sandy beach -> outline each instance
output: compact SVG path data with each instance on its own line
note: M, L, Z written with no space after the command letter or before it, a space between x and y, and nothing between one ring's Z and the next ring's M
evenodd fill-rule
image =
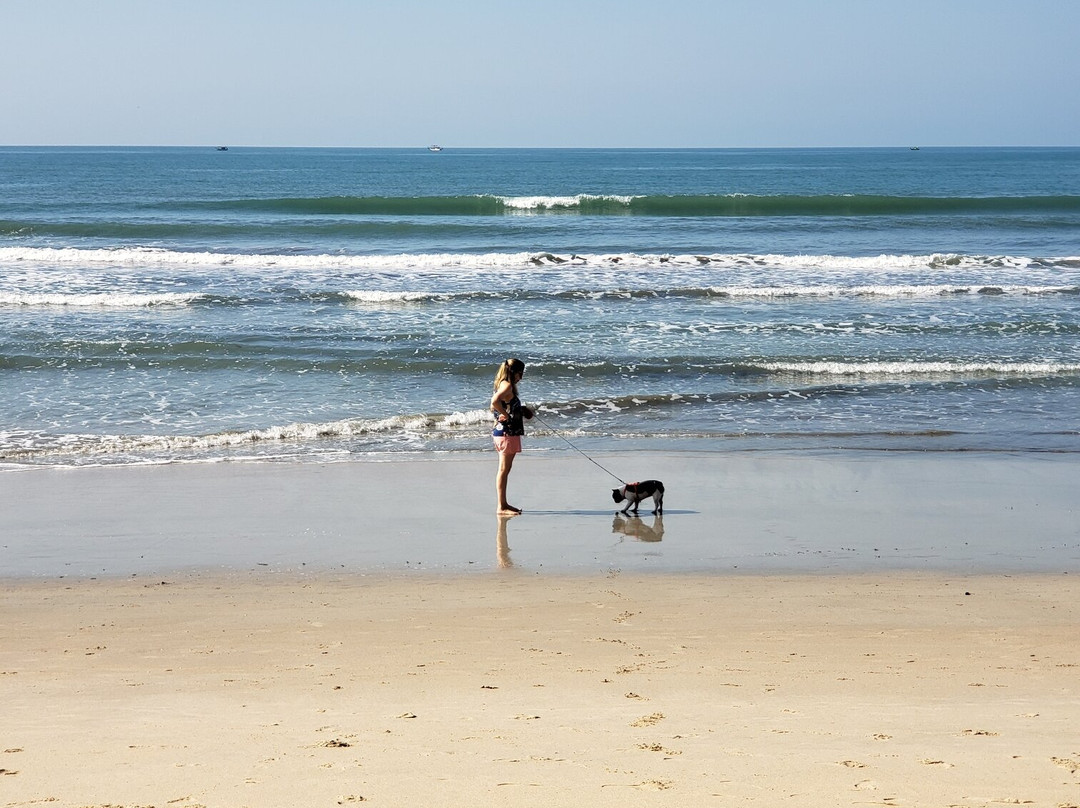
M948 455L695 456L659 453L638 459L668 483L667 514L618 522L594 471L574 457L523 457L511 480L511 496L528 512L502 523L493 516L492 458L316 465L235 464L15 472L4 475L0 666L0 806L392 806L863 805L1080 806L1080 606L1075 461L1066 456Z
M1074 576L742 576L447 576L424 574L376 578L172 577L155 580L20 583L4 587L0 688L4 717L0 805L128 806L463 805L547 806L608 805L1076 805L1080 799L1080 599Z

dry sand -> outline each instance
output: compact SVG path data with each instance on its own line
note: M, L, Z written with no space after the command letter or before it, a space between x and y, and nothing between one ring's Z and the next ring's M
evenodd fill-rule
M902 574L834 576L539 575L506 569L472 575L284 576L271 573L91 581L12 581L2 589L3 641L0 651L0 806L333 806L364 802L378 806L568 806L701 805L1076 806L1080 801L1080 598L1075 575L968 576Z

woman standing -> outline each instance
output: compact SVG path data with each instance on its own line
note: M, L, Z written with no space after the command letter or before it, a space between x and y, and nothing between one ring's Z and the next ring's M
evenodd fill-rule
M518 396L517 385L524 375L525 365L520 359L512 358L502 363L494 379L494 394L491 400L491 408L495 417L495 424L492 432L495 448L499 455L500 461L496 479L497 513L505 515L515 515L521 513L520 509L509 504L506 495L508 477L516 454L521 451L521 438L524 434L524 419L532 419L532 410L522 405Z

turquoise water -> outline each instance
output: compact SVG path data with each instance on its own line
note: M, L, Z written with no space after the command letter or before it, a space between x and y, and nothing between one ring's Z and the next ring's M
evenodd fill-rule
M535 427L527 440L534 449L566 449L565 438L588 451L674 446L712 451L834 448L938 450L1078 451L1080 444L1080 149L598 150L34 149L1 148L0 164L0 463L70 465L214 460L232 458L344 460L391 452L487 450L489 382L499 361L515 354L530 365L521 393L559 433Z

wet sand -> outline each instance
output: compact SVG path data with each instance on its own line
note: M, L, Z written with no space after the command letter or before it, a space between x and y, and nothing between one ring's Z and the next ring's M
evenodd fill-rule
M605 466L629 481L660 477L667 486L664 518L653 517L648 500L637 519L617 515L610 490L618 482L579 456L525 452L510 476L510 500L526 512L504 524L495 518L495 454L333 464L233 463L126 468L44 469L0 473L0 506L5 518L0 543L0 577L117 576L195 569L331 570L369 573L422 568L465 573L511 563L531 571L585 573L615 569L657 572L737 572L934 570L973 572L1062 571L1080 567L1080 456L1063 454L891 453L762 454L640 453L596 456ZM507 538L501 551L495 537L501 529Z
M492 458L329 466L269 464L15 472L0 476L6 527L0 543L0 806L390 806L879 805L1080 806L1080 616L1076 463L1067 456L951 455L704 456L663 454L641 458L669 487L664 518L615 516L606 483L572 457L523 457L511 480L511 496L527 513L508 520L495 519Z

